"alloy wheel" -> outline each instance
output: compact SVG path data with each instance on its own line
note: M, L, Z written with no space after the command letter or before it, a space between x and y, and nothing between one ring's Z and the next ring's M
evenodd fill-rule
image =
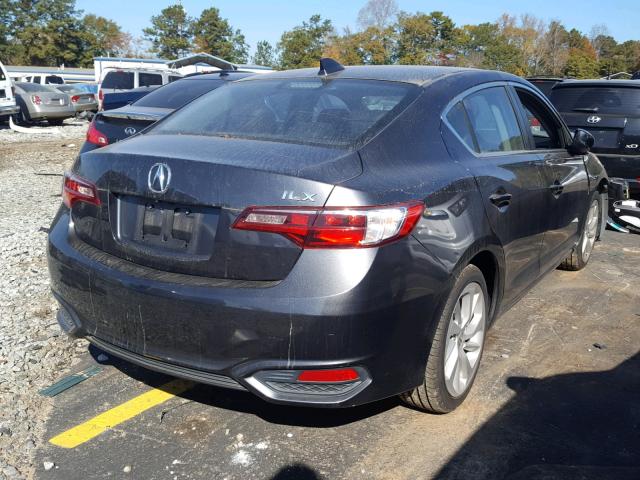
M597 200L594 200L591 205L588 212L585 224L581 248L582 257L584 262L588 260L593 249L596 239L599 220L599 205Z
M456 302L450 321L446 338L444 364L444 374L447 391L454 397L458 397L464 394L469 387L478 367L483 346L486 326L486 311L484 294L480 284L473 282L467 285L460 294Z

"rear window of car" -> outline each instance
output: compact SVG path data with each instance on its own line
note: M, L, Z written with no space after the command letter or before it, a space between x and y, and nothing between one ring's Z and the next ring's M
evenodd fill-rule
M52 86L35 84L33 83L22 82L15 84L25 92L55 92L59 93L60 91L56 88Z
M405 83L370 80L340 79L274 79L233 83L202 96L159 124L150 133L165 134L204 135L340 147L348 147L368 135L374 135L400 113L421 92L419 87Z
M579 112L588 112L608 114L625 114L640 115L640 88L626 87L592 86L594 87L561 87L553 89L549 98L559 111L566 112L578 111Z
M217 88L225 82L221 80L184 80L174 82L166 85L150 93L135 103L136 106L175 109L179 108L206 93Z
M101 87L104 89L121 89L126 90L134 88L134 72L115 71L107 73L103 79Z
M154 74L139 72L139 87L150 86L162 85L163 83L162 79L162 75L158 74Z

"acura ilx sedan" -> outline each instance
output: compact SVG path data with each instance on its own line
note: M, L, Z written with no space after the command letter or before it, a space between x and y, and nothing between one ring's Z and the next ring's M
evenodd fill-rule
M586 131L570 132L549 101L526 80L500 72L440 67L346 67L324 58L320 68L277 72L243 79L202 96L132 139L81 155L64 178L63 203L51 227L48 250L52 289L60 304L58 321L69 335L84 337L104 351L147 368L217 386L248 391L269 401L291 405L352 406L399 394L411 406L431 412L450 412L466 398L478 370L488 327L544 275L560 265L574 271L586 266L600 232L607 178L597 158L588 151L594 140Z

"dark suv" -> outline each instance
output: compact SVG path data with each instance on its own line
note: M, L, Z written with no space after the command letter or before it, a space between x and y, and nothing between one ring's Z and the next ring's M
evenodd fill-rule
M582 128L590 132L596 139L593 149L606 169L609 177L620 177L628 180L631 198L640 199L640 82L633 80L585 80L583 81L567 81L557 84L551 92L550 99L559 111L570 128Z
M588 150L593 138L582 129L572 134L545 97L525 80L505 73L468 69L399 66L345 67L328 60L321 67L257 75L229 83L202 96L132 138L80 155L64 179L63 202L50 230L48 251L52 291L61 304L58 320L67 333L84 337L103 350L149 368L227 388L246 390L276 403L347 407L399 394L411 406L434 412L450 412L466 398L478 370L488 327L543 276L561 264L574 271L586 265L602 225L602 195L608 182L601 164Z

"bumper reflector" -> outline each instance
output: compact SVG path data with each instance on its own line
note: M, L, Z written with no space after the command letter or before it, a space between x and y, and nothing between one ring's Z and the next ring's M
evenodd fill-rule
M326 383L349 382L359 380L359 374L354 368L346 368L344 369L326 370L307 370L300 372L297 378L298 382Z

